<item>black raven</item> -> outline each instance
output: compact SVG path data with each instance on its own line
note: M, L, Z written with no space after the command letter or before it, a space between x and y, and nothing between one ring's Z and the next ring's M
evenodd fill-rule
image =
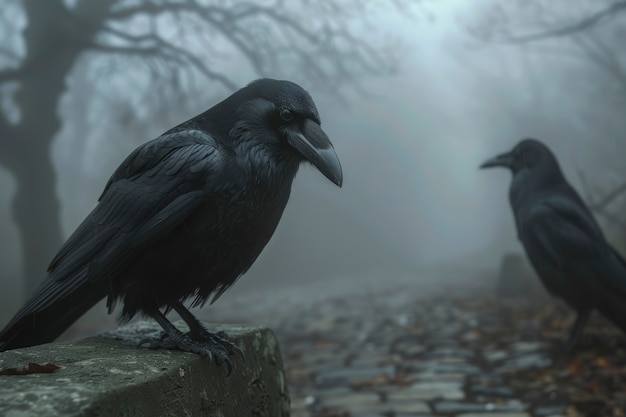
M138 313L151 317L166 331L161 339L149 341L152 348L164 347L197 353L233 365L229 357L237 348L224 337L208 332L182 303L192 297L192 307L215 301L251 266L273 234L289 198L292 182L301 162L308 161L337 186L342 186L342 169L331 142L320 126L320 117L311 96L297 84L287 81L260 79L239 90L207 111L177 126L134 150L113 174L106 185L97 205L62 247L50 264L46 279L0 333L0 351L44 343L54 340L93 305L106 296L110 314L119 298L124 302L120 321L127 321ZM189 333L183 334L164 316L173 308L189 326Z
M571 307L577 311L577 317L566 346L568 350L572 350L580 337L591 311L595 308L626 333L626 262L606 241L601 230L583 201L566 180L562 173L556 158L547 146L538 140L526 139L516 145L512 151L497 156L483 163L480 168L501 167L509 168L513 175L509 196L516 223L518 235L533 266L546 288L553 296L560 297Z

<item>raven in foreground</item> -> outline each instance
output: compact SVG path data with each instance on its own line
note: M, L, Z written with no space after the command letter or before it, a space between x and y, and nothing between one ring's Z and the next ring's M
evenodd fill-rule
M298 85L288 81L260 79L241 89L205 112L177 126L134 150L113 174L106 185L97 205L62 247L49 266L46 279L0 333L0 351L50 342L56 338L94 304L106 297L110 314L119 298L124 302L120 321L125 322L138 313L154 318L165 331L163 338L144 341L154 348L177 349L200 354L232 367L230 355L240 350L222 335L208 332L182 303L193 297L192 307L203 305L211 295L213 302L249 269L273 234L289 198L292 182L302 162L308 161L337 186L342 186L342 168L331 143L321 128L319 115L311 96ZM189 326L189 333L181 333L164 315L174 309Z
M509 197L516 223L518 235L535 270L551 295L562 298L568 305L577 311L577 317L566 346L568 351L572 350L581 336L591 311L595 308L626 333L626 262L607 242L588 208L576 192L565 179L554 155L546 145L537 140L525 139L516 145L512 151L497 156L483 163L480 168L501 167L509 168L513 174Z

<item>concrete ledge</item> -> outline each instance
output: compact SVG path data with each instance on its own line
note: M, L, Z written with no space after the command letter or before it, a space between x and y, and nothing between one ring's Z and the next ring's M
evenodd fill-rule
M135 347L138 340L158 333L158 326L150 322L139 322L106 334L72 343L54 343L0 353L0 370L27 366L30 362L42 365L49 363L61 367L53 373L41 373L26 375L0 376L0 416L12 417L41 416L133 416L280 417L289 415L289 400L278 343L271 330L261 327L223 326L208 326L211 331L224 330L245 352L246 360L236 359L236 367L230 376L226 378L226 368L192 354L174 351L139 349ZM181 323L176 323L179 328L185 328Z

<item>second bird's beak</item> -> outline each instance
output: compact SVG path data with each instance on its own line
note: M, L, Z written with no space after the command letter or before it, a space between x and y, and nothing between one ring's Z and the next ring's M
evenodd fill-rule
M343 180L342 168L338 157L328 137L317 123L307 119L300 127L302 129L289 129L287 136L287 142L301 154L321 172L325 177L341 188Z
M510 151L506 153L502 154L492 158L486 161L480 165L480 169L495 167L500 167L511 168L513 164L513 156Z

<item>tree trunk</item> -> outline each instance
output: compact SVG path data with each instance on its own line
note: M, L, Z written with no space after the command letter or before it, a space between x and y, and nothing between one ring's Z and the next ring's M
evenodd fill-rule
M60 222L60 204L56 191L56 174L51 155L51 145L61 126L58 107L61 98L66 88L65 81L74 64L98 31L104 13L91 13L87 16L81 16L87 4L94 4L90 11L105 12L114 0L107 0L100 2L80 2L74 11L68 10L61 0L24 0L24 8L28 18L28 25L23 33L28 55L22 65L19 80L19 88L15 96L20 116L17 124L2 123L7 129L3 152L7 152L0 161L16 177L17 191L12 205L13 213L20 235L23 254L23 270L26 295L30 295L46 274L47 266L62 243L63 239Z
M59 218L60 206L55 192L56 174L50 157L49 145L43 148L33 147L26 155L22 155L17 158L28 162L11 170L17 181L17 190L12 207L15 221L21 237L21 247L23 255L23 270L25 295L29 295L41 281L45 275L47 266L62 242L62 236ZM53 123L46 123L48 128ZM55 132L49 136L53 137Z
M9 163L9 168L16 178L17 190L13 204L14 216L21 238L26 295L29 295L44 277L49 262L62 243L62 234L60 224L60 207L56 192L56 175L51 156L51 144L61 125L57 109L59 100L65 88L65 77L79 52L57 54L54 61L45 66L38 66L27 74L22 83L16 99L21 115L19 123L15 128L14 163Z

